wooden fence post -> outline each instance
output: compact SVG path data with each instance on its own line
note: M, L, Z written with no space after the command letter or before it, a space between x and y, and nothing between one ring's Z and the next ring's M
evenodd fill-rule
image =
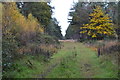
M99 58L101 51L100 53L100 48L98 48L97 52L98 50L98 56Z

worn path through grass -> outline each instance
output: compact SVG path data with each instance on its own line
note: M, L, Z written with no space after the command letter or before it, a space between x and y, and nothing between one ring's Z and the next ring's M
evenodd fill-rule
M97 57L97 53L89 48L88 48L81 43L75 42L63 42L62 45L63 45L61 49L53 56L51 61L50 62L49 67L44 71L43 75L45 75L42 77L47 78L116 78L117 76L117 70L115 66L109 61L105 61L101 63L100 59ZM38 77L40 77L39 75Z
M70 42L66 41L61 43L62 45L61 49L59 49L57 53L54 54L48 62L44 62L42 58L42 56L26 56L22 59L18 60L16 63L16 67L18 67L18 69L12 72L8 72L10 73L9 76L11 76L11 75L16 78L115 78L117 77L117 73L118 69L117 68L117 64L113 63L115 62L111 60L113 57L109 59L110 58L106 58L109 57L108 55L104 56L97 57L97 52L92 50L93 49L89 48L82 43L77 42L73 41ZM32 63L32 67L27 66L26 63L28 60ZM115 60L114 58L113 60Z

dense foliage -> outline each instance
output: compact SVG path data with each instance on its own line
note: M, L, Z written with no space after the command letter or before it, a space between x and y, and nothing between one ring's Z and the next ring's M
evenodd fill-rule
M62 39L62 34L61 33L60 26L58 26L58 23L56 19L55 18L51 18L52 12L52 7L48 4L50 3L42 2L26 2L20 3L22 2L17 2L17 5L20 10L20 11L24 16L28 17L28 16L31 12L36 19L37 17L39 24L40 22L43 27L45 32L45 33L50 34L48 35L54 36L60 39ZM23 7L20 7L21 6Z
M49 26L47 29L47 33L50 35L55 37L59 39L63 39L63 37L61 33L61 26L57 25L59 24L57 20L55 18L51 19L51 20L48 26Z
M86 7L86 10L84 6L87 4L83 2L78 2L80 3L76 3L74 6L74 8L72 8L70 14L69 12L69 16L73 17L70 21L69 19L70 23L70 24L67 30L66 29L66 33L65 37L68 38L79 39L81 36L84 37L82 36L86 37L78 32L80 32L80 25L81 27L83 23L84 24L88 23L89 12L90 8L89 11Z
M54 33L56 29L56 33L52 36L48 35L45 31L46 30L43 24L48 24L40 21L38 20L40 19L46 19L45 15L38 19L39 18L34 16L33 17L34 13L29 13L26 18L23 14L20 13L21 10L17 8L17 7L16 3L10 3L6 2L8 3L2 3L1 7L2 6L3 7L2 28L3 33L2 34L2 53L3 63L2 61L3 69L3 76L5 77L9 77L6 73L13 70L15 70L19 67L16 67L14 61L21 59L25 56L29 55L34 56L41 56L45 57L45 60L49 59L53 54L57 52L58 46L59 44L58 39L61 38L62 35L58 36L54 36L54 35L61 34L60 27L57 25L59 24L54 22L51 24L55 23L55 26L53 26L54 27L58 27L60 28L55 28L53 29L51 25L50 27L49 25L49 29L52 29L51 32L52 33ZM40 7L38 8L42 10L42 8ZM37 3L38 5L42 3ZM44 4L48 5L47 4L47 3L43 3ZM58 29L60 31L57 33ZM10 67L12 66L13 68ZM35 9L37 9L36 7ZM51 20L50 18L49 20ZM47 20L43 20L45 21ZM47 26L46 28L48 28Z
M24 2L22 6L23 6L21 9L21 13L27 17L29 13L32 13L34 17L35 16L37 18L40 23L42 23L42 25L47 26L49 24L51 17L52 13L51 8L52 7L47 4L49 3L43 2Z

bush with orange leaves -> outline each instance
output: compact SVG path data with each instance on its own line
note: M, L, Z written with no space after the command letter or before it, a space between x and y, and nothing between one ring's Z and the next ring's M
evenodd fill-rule
M119 52L120 54L120 42L116 41L108 41L101 40L97 41L92 41L84 44L93 50L98 52L100 57L100 55L109 54L118 54L116 55L120 56Z
M112 41L111 42L107 42L105 45L100 48L101 52L101 54L109 54L119 53L120 51L120 42ZM119 55L120 54L118 54L118 55Z
M22 55L24 54L35 55L42 55L47 59L49 59L52 55L56 53L59 47L57 46L59 45L53 44L39 44L37 45L33 43L34 44L29 43L28 45L17 49L17 52Z

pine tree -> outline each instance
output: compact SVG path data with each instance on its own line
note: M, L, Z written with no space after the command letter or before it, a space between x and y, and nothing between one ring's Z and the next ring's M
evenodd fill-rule
M101 7L100 6L96 6L95 10L94 8L93 11L94 12L89 15L90 18L88 19L90 19L88 24L83 24L83 27L79 28L83 31L79 32L84 34L85 33L92 38L97 39L103 39L105 35L106 37L106 35L109 36L114 35L115 31L114 30L113 24L111 19L110 21L110 18L107 13L106 15L105 12L103 12Z

